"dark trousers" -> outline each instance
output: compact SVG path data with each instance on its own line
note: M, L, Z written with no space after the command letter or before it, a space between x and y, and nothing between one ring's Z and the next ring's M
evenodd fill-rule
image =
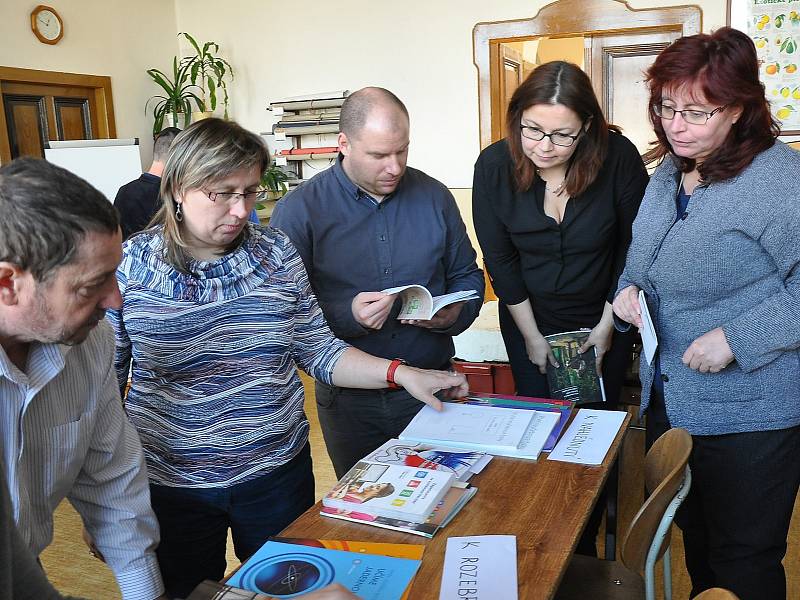
M397 437L424 405L403 389L395 390L390 389L366 390L331 386L317 381L315 389L318 414L327 450L333 464L337 478L341 478L355 463L390 439Z
M550 391L546 376L529 360L524 339L506 305L499 303L499 321L518 395L545 398L550 398ZM605 354L602 365L603 383L607 402L603 404L596 403L581 405L586 408L615 410L630 360L634 335L633 331L626 333L614 331L611 348ZM609 493L616 494L616 483L610 491L605 485L576 548L577 553L597 557L596 539L607 503ZM540 325L540 332L544 335L550 335L561 331Z
M692 473L692 486L688 496L676 515L675 521L683 533L687 569L692 581L692 597L709 588L722 587L731 590L742 600L782 600L786 598L786 583L782 560L786 551L786 540L800 480L800 426L788 429L708 436L693 436L693 448L689 463ZM647 414L648 448L670 425L665 411L663 398L655 390Z
M314 479L309 445L307 443L298 456L264 476L225 488L176 488L151 484L151 501L161 529L161 541L156 552L167 593L172 598L186 598L203 579L221 580L225 575L227 531L231 528L236 555L242 562L254 554L272 535L276 535L314 503Z

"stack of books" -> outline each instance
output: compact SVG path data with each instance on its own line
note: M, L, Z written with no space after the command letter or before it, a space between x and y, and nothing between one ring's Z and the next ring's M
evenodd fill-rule
M357 463L322 500L321 514L326 517L367 524L383 528L401 531L430 538L450 521L474 495L478 490L466 483L470 476L481 471L492 457L482 452L421 443L390 440Z
M345 90L285 98L270 103L269 108L279 119L273 126L273 132L277 137L281 134L288 136L317 136L311 138L299 139L291 150L304 149L303 153L291 152L279 154L289 160L308 160L312 158L335 158L337 154L336 143L328 134L338 134L339 127L340 108L349 93L346 89Z

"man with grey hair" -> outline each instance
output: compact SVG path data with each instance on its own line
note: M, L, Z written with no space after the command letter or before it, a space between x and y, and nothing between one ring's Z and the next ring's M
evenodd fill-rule
M145 229L161 205L159 192L160 188L161 178L171 145L175 137L180 133L180 129L173 127L167 127L157 134L154 141L153 158L150 168L137 179L126 184L119 189L114 201L114 205L119 213L123 239L127 239L133 234Z
M391 91L369 86L350 95L341 108L338 161L331 167L297 188L278 203L269 224L285 232L299 251L327 321L337 337L370 354L405 362L419 368L448 369L454 352L452 337L465 330L477 316L481 300L448 305L426 321L398 321L399 307L395 295L380 291L406 284L423 284L434 295L473 289L483 294L484 280L454 198L444 185L416 169L406 167L409 143L409 119L406 107ZM359 459L401 432L423 405L394 384L390 366L385 390L359 390L315 383L318 412L328 452L339 478Z
M154 551L158 541L158 526L150 505L147 475L139 438L123 411L113 363L114 335L103 319L107 308L120 308L121 300L115 273L121 258L121 238L117 213L103 195L85 181L40 159L20 158L0 168L0 446L15 519L23 540L36 556L53 540L53 509L66 497L80 514L99 551L117 578L124 599L151 600L164 593Z

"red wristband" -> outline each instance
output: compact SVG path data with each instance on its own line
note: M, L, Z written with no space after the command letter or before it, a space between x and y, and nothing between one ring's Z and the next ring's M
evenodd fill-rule
M399 359L395 359L390 362L386 375L386 382L388 383L388 387L392 389L401 389L401 386L395 382L395 373L398 367L401 365L407 364L405 360Z

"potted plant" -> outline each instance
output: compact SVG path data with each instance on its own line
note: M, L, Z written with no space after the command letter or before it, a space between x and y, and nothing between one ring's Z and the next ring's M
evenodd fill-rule
M221 93L224 110L224 118L228 119L228 109L229 99L227 91L226 78L233 80L234 72L227 60L218 56L220 46L215 42L211 41L204 43L201 47L191 35L182 31L178 36L184 36L195 51L195 55L182 58L181 65L189 68L191 84L198 86L202 94L202 98L198 107L201 112L209 114L200 115L200 119L207 117L216 110L219 94Z
M171 77L158 69L148 69L146 73L163 89L164 94L155 95L148 100L145 106L146 113L150 103L155 100L152 111L154 119L153 134L157 134L163 128L165 120L169 120L171 126L180 127L179 115L183 115L183 127L188 126L193 102L199 106L203 103L194 90L198 87L189 82L189 66L180 64L177 57L173 57L173 73Z
M271 213L274 202L281 198L288 190L287 182L291 176L273 163L272 163L263 174L260 182L261 188L267 191L267 198L263 201L257 203L255 207L260 218L264 221L268 220Z

